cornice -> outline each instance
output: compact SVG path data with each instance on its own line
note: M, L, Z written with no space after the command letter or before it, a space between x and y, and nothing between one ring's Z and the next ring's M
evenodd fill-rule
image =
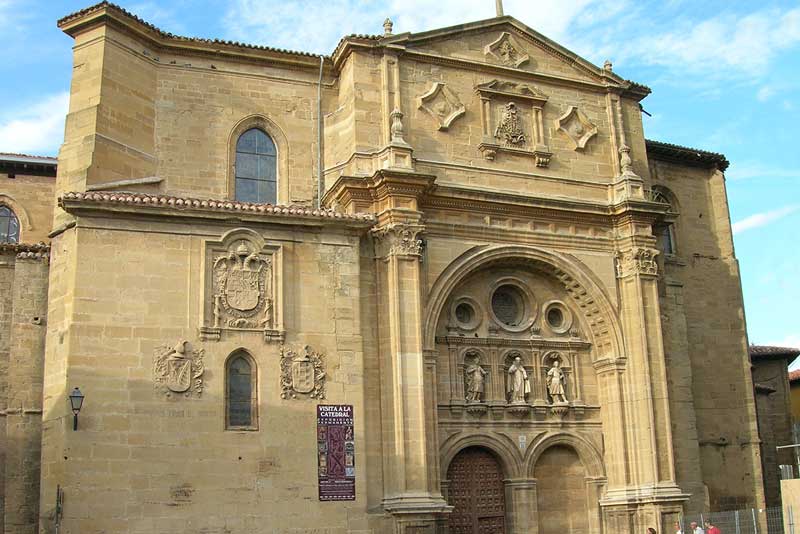
M366 229L374 226L375 218L370 214L347 214L328 209L312 209L301 206L287 206L238 202L229 200L203 200L192 198L134 193L108 193L70 192L57 199L59 206L67 212L76 215L99 213L126 213L140 215L199 218L228 220L233 217L247 221L310 226L342 226Z

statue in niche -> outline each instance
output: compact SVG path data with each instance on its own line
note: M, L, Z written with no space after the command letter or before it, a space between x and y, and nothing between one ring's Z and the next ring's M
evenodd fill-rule
M546 379L547 389L553 403L566 403L565 386L566 381L564 372L561 368L561 364L560 359L555 358L552 363L552 367L548 370Z
M485 376L487 375L487 371L480 366L479 358L476 356L474 360L468 365L465 371L467 388L466 399L469 402L481 402L485 388Z
M517 355L508 370L508 378L507 391L510 403L526 403L526 397L531 391L527 373L523 365L521 357Z
M525 134L521 126L521 120L519 116L519 110L514 102L509 102L505 107L502 118L495 131L495 137L502 140L507 144L512 145L523 145L526 141Z

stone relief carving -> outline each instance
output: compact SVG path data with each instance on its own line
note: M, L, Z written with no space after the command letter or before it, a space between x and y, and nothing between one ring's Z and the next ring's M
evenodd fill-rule
M306 345L301 353L282 347L280 364L281 368L281 374L280 378L282 399L296 399L298 396L317 399L325 399L325 384L326 376L324 355L312 350Z
M508 370L507 394L509 398L509 402L513 404L522 404L526 403L526 399L531 390L527 372L520 356L516 356Z
M495 131L495 138L502 140L506 144L518 146L525 144L526 140L525 134L522 128L518 110L514 102L509 102L505 107L500 122Z
M529 61L529 56L525 54L522 48L510 33L506 32L502 32L498 39L487 45L484 49L484 54L490 59L510 67L518 68Z
M544 133L543 108L548 98L534 87L522 84L497 80L475 86L481 100L482 141L478 148L486 159L491 160L495 159L498 153L505 151L511 154L533 157L537 167L548 167L552 155L546 143Z
M466 393L465 398L467 402L476 403L482 402L485 389L485 378L488 373L481 365L480 355L476 353L470 353L467 355L469 359L465 371L465 377Z
M565 390L566 378L564 373L561 369L561 358L555 357L552 362L552 367L547 371L546 380L548 393L553 404L562 404L567 402Z
M421 257L423 246L423 242L418 236L423 231L423 226L410 224L394 223L383 227L372 230L373 235L376 239L376 248L379 256L398 256Z
M565 134L575 145L575 150L583 150L590 139L597 134L598 129L586 116L586 115L575 106L571 106L565 113L555 121L556 128Z
M223 331L230 330L261 332L266 340L283 338L279 323L277 295L275 289L277 284L276 261L278 247L265 247L251 235L238 232L241 236L219 243L210 243L207 252L207 300L204 326L200 328L201 339L219 340Z
M420 109L426 112L438 121L440 131L447 131L454 121L466 113L466 109L464 105L460 100L455 92L448 87L442 82L435 82L431 88L423 95L418 100Z
M629 250L617 252L615 259L615 265L617 277L620 278L635 274L654 276L658 276L658 267L656 259L658 252L657 250L641 247L637 247Z
M204 350L193 350L188 342L181 339L175 346L160 346L155 349L153 369L155 388L170 397L173 393L182 394L187 397L200 396L203 389L203 382L202 378L205 369L203 360Z

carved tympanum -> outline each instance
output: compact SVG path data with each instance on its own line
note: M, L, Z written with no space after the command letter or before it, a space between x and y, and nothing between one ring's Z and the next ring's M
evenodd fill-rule
M187 397L201 395L203 388L202 377L204 373L203 349L194 350L186 340L180 340L175 346L160 346L155 349L153 368L154 381L156 389L170 396L174 393L182 394Z
M431 88L423 95L419 99L419 108L432 116L438 123L438 129L441 131L447 131L454 121L466 113L466 109L464 105L460 100L455 92L441 82L435 82Z
M325 382L326 376L324 355L312 350L306 345L301 353L296 351L282 347L280 364L281 368L281 398L285 399L303 397L325 399Z

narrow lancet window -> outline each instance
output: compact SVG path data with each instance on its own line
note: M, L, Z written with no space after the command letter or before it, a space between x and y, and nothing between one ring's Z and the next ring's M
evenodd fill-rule
M236 353L229 358L226 368L226 429L242 429L251 430L257 428L256 401L256 376L254 363L247 353Z
M263 130L256 128L251 128L243 133L237 140L235 167L235 200L245 202L275 204L277 200L277 152L273 140Z

